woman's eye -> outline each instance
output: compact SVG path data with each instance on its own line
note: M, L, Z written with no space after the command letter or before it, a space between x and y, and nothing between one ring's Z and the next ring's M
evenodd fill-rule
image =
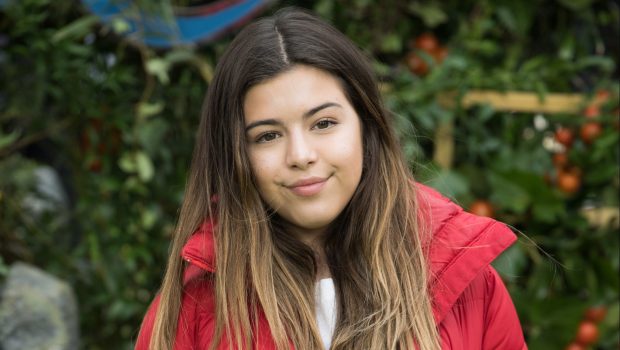
M318 121L315 125L315 128L320 129L326 129L330 127L335 124L333 121L326 119Z
M256 139L257 144L258 143L264 143L272 141L278 137L278 134L274 132L267 132L262 134Z

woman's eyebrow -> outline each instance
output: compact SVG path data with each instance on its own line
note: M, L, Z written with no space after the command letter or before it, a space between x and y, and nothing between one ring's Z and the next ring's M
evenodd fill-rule
M339 104L334 102L326 102L309 110L302 115L304 119L309 117L326 108L331 107L337 107L341 108L343 107Z
M333 107L343 108L340 104L333 102L327 102L312 108L305 112L302 117L305 119L313 115L326 108ZM249 124L244 128L247 133L250 129L263 125L280 125L282 124L279 120L271 118L272 119L264 119L253 122Z
M264 120L259 120L251 123L247 125L245 129L246 133L253 128L263 125L279 125L283 124L278 120L274 119L262 119Z

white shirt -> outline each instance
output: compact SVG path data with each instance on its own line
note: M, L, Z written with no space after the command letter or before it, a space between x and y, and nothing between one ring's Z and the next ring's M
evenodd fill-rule
M332 278L327 278L317 281L315 288L315 310L318 326L323 343L326 350L330 348L333 335L336 323L336 301L334 284Z

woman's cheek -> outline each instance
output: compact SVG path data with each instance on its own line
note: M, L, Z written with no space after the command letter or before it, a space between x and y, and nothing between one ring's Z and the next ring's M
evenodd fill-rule
M278 173L278 162L277 157L272 153L264 151L255 151L250 154L252 169L256 177L259 186L259 190L264 191L266 186L273 184L277 181L276 177Z

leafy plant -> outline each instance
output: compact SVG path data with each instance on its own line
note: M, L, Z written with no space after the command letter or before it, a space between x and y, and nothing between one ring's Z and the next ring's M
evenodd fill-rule
M520 243L510 248L495 262L516 303L530 349L562 348L574 340L591 307L603 307L608 313L594 324L600 333L596 349L616 349L620 335L618 315L619 271L618 214L618 65L619 9L612 0L539 2L481 1L336 1L320 0L309 5L300 1L286 2L310 7L353 39L373 60L387 107L391 112L405 153L418 180L434 186L466 208L483 203L491 214L520 232ZM10 2L0 9L0 226L0 277L12 261L27 260L69 281L76 290L80 305L83 346L89 349L130 348L145 310L157 289L183 191L202 100L218 58L232 35L200 48L179 47L163 52L128 42L122 35L128 29L121 16L105 27L75 1L25 0ZM588 97L581 111L558 114L531 113L499 110L490 105L467 107L462 102L470 91L527 91L543 99L553 93L580 93ZM169 17L174 5L197 5L201 1L140 1L128 9L128 16L142 9ZM558 130L569 130L572 141L568 147L558 137ZM590 102L606 92L607 98L593 110ZM427 49L431 37L442 51ZM426 69L410 71L413 59ZM590 129L584 139L584 124Z

